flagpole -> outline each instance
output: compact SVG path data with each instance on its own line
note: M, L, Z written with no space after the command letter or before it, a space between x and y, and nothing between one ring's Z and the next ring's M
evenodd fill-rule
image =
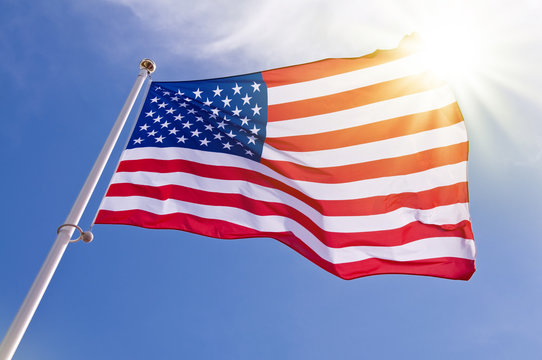
M11 360L35 312L68 244L73 233L76 228L81 232L79 239L86 241L92 240L92 233L82 231L77 225L93 192L132 108L145 80L156 69L153 60L145 59L140 62L140 71L124 105L107 139L65 221L57 230L57 237L32 285L9 328L0 346L0 360Z

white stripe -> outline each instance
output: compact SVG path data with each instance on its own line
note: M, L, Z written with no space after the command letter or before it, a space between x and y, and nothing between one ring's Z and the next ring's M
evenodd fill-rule
M264 202L285 204L302 212L319 227L326 231L345 233L386 230L399 228L415 221L434 225L455 224L469 219L468 204L460 203L437 207L425 210L406 208L401 208L382 214L351 216L325 216L309 205L293 196L277 189L272 189L245 181L235 180L224 180L207 178L185 173L121 172L115 174L111 182L113 184L121 184L126 183L156 187L168 185L177 185L210 192L228 194L240 194L252 199Z
M122 198L105 198L101 208L105 210L118 211L138 209L161 215L177 213L197 214L203 218L227 221L239 225L255 229L262 232L281 232L290 231L314 251L322 258L332 263L337 264L365 260L371 258L378 258L397 261L407 261L443 257L454 257L470 259L475 259L474 241L456 237L429 238L416 241L404 245L387 247L383 246L355 246L340 248L330 248L325 245L309 231L292 219L287 217L277 216L259 216L242 209L219 206L210 206L175 200L159 200L142 197L124 197Z
M268 122L266 137L271 138L313 134L349 128L376 122L438 109L453 103L456 101L452 91L448 85L441 87L413 94L374 103L350 109L302 118L288 120Z
M317 79L298 83L273 87L268 88L268 104L272 105L329 95L372 85L383 82L392 80L427 71L427 62L422 60L421 55L416 54L383 64Z
M334 149L302 152L277 150L268 144L264 144L262 154L262 158L269 160L282 161L286 161L310 167L317 168L340 166L360 163L383 159L398 157L412 154L431 149L462 143L467 141L467 134L464 121L453 125L389 139Z
M442 166L411 174L362 180L344 183L332 184L295 180L290 179L257 162L242 157L220 153L213 153L213 156L209 156L209 152L183 148L139 148L124 150L121 160L154 159L169 160L180 159L192 161L215 166L231 166L254 171L266 175L302 192L313 199L328 200L339 200L358 199L376 196L381 196L406 192L420 192L438 187L451 185L466 181L466 161L455 164Z

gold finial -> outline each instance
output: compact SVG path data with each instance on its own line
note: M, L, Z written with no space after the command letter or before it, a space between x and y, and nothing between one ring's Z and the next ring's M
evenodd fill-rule
M154 62L152 60L148 59L143 59L140 63L140 69L146 69L148 74L150 74L154 72L156 68L156 66Z

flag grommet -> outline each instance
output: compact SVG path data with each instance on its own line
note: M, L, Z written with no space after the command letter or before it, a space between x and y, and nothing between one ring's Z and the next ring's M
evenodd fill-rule
M74 239L70 239L69 242L72 243L82 240L87 243L91 242L93 240L93 236L92 232L88 231L83 231L78 225L72 224L63 224L57 228L57 235L63 227L67 227L68 226L74 227L80 232L80 236L78 238Z

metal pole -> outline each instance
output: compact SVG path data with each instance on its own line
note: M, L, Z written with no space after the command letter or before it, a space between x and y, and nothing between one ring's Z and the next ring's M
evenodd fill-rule
M143 59L140 64L140 72L116 121L76 200L64 223L73 226L61 226L58 230L58 235L41 268L8 330L0 346L0 360L11 360L32 318L55 271L75 229L83 213L124 125L147 76L155 70L155 63L148 59Z

